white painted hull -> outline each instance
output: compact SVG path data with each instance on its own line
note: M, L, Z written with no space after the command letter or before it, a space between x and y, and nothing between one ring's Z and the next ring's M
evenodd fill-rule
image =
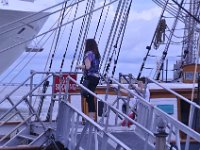
M47 14L45 13L41 13L37 15L33 18L28 19L24 19L24 20L14 24L8 26L7 24L14 21L19 20L19 19L32 14L36 12L29 12L25 11L13 10L0 9L0 59L0 74L8 68L25 50L27 46L31 41L18 45L20 43L37 35L40 30L45 22L47 18L47 17L41 20L31 23L27 23L34 19L39 18L42 16ZM19 26L19 25L23 25L23 26L14 30L4 33L2 33L13 28ZM14 46L17 45L19 46Z

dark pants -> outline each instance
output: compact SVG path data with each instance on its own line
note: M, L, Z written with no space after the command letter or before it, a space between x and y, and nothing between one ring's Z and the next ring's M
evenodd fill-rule
M87 88L93 92L95 92L95 90L99 82L99 78L98 78L94 76L88 76L83 80L88 80L88 83ZM94 96L88 93L88 95L84 97L86 97L86 100L88 104L88 111L91 112L96 112L94 98Z

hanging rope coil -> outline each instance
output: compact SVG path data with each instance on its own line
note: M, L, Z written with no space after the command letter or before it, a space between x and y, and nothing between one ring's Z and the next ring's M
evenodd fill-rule
M158 48L162 42L163 44L165 40L165 31L167 27L166 20L165 19L161 19L157 27L156 31L156 35L154 43L154 48L157 49L158 49Z

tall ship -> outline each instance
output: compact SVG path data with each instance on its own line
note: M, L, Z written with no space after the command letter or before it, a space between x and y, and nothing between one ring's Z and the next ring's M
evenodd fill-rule
M150 16L137 16L134 10L138 2L130 0L61 0L57 1L27 0L2 0L0 4L0 111L0 150L24 149L87 150L189 150L200 150L200 66L199 62L200 0L151 0L155 8L151 10L156 17L155 22L148 21L148 29L142 29L142 20L139 28L135 28L134 23L137 24L137 18L141 17L148 20ZM100 81L95 92L90 91L81 81L84 74L75 66L82 65L86 39L95 39L99 48L101 57L99 69ZM80 93L84 90L93 96L96 110L94 118L90 116L86 99ZM145 78L143 95L139 89L140 78ZM146 42L142 36L148 33L152 33ZM147 43L141 49L139 37L143 38L141 43ZM139 7L146 7L147 1ZM131 105L132 100L136 102ZM148 93L149 98L145 98Z

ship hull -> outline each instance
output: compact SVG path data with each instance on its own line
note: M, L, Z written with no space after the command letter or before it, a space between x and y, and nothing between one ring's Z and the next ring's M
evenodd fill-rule
M38 34L47 19L47 17L42 18L38 21L32 22L30 21L36 20L41 17L47 15L47 13L40 13L30 18L24 19L15 23L11 24L10 23L15 21L20 20L20 19L35 13L36 12L32 12L22 11L0 9L0 21L1 19L0 26L0 74L4 72L20 55L24 52L27 46L31 41L32 40L28 41L26 40L33 38L34 36ZM11 30L9 32L5 32L9 30ZM27 42L25 42L23 41L27 41Z

